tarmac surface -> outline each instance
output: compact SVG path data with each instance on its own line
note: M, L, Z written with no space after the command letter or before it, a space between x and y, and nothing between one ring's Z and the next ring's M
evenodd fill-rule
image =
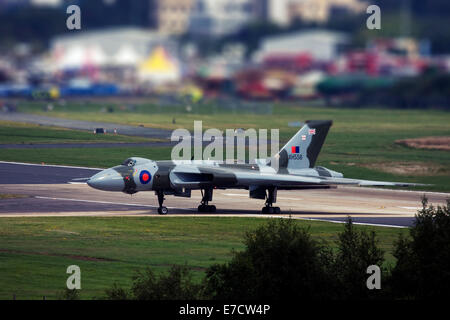
M278 217L344 222L350 215L355 223L384 226L401 227L411 226L414 221L414 216L421 207L421 197L425 194L433 205L445 204L446 199L450 197L450 193L425 192L353 187L345 186L331 189L278 191L278 205L283 213L279 215L263 215L260 211L264 204L264 200L250 199L246 190L214 190L213 203L218 208L215 214L197 213L197 207L201 199L200 191L192 191L192 198L182 198L167 196L164 204L169 208L168 216L159 216L156 210L158 206L156 197L153 192L141 192L131 196L123 193L99 191L91 188L84 183L87 179L101 169L60 166L38 165L0 162L0 194L9 194L12 198L0 199L0 217L39 216L156 216L161 217L200 216Z

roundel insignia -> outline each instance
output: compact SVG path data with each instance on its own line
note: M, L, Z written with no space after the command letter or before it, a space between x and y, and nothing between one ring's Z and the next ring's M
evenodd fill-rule
M150 182L151 178L151 174L146 170L144 170L140 172L140 177L139 175L140 181L142 184L146 184Z

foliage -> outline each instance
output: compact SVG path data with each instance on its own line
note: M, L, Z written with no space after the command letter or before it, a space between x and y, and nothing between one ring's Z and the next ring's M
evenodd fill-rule
M74 289L70 289L66 288L63 292L60 293L58 299L61 300L80 300L79 291L80 290Z
M114 284L112 288L106 290L106 295L108 299L115 300L121 299L146 300L191 300L200 298L200 286L192 281L192 277L190 270L187 266L173 265L167 274L162 274L158 276L149 268L142 272L138 272L133 278L133 283L129 292L115 284Z
M399 298L416 299L431 299L447 297L450 295L450 199L447 200L447 205L434 207L433 205L428 205L428 200L424 197L422 201L423 207L416 216L416 220L414 225L410 230L410 238L400 237L396 244L396 249L394 255L397 259L397 263L393 269L390 281L394 295Z
M348 221L345 225L344 231L339 234L339 247L334 266L334 271L338 279L339 287L339 297L342 299L357 299L370 298L375 291L369 291L366 286L367 273L366 272L368 266L373 265L382 266L384 259L384 251L378 247L379 243L374 232L356 231L350 217Z
M130 297L130 293L128 291L121 287L116 283L114 283L111 288L109 288L105 290L106 298L110 300L128 300L132 297Z

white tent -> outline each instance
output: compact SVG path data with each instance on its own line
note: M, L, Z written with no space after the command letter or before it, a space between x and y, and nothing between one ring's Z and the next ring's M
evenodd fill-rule
M117 53L115 55L112 60L112 64L114 65L123 66L136 66L143 60L130 45L122 45L119 49Z
M161 45L165 47L171 52L177 52L177 43L166 36L152 32L146 29L132 28L110 28L106 29L93 31L85 31L74 33L68 33L63 36L54 37L51 42L52 54L52 58L58 56L61 58L54 60L56 70L67 69L82 68L86 66L92 66L101 68L105 66L138 66L147 56L150 48Z
M108 64L108 58L103 51L100 46L96 45L85 49L87 50L86 51L86 60L85 62L89 64L97 67L102 66Z
M64 51L61 58L59 62L58 69L74 69L82 67L85 63L85 50L80 46L72 46L65 50Z

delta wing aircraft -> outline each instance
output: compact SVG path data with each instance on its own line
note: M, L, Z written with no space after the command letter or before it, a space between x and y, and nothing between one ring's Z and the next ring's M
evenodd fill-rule
M103 171L88 179L87 184L93 188L108 191L119 191L131 194L141 191L154 191L157 196L159 204L158 214L167 214L168 210L163 204L165 195L172 195L182 197L191 197L191 190L201 190L202 199L197 211L204 212L216 212L216 207L208 203L212 201L214 189L249 189L249 198L265 199L265 205L262 209L262 213L280 213L280 208L273 206L277 199L277 190L328 188L335 185L384 186L411 186L416 184L343 178L343 174L320 166L315 167L316 160L332 124L331 120L313 120L306 123L274 157L252 164L230 164L209 160L154 161L143 158L133 157L126 160L123 164ZM274 160L278 162L276 166L272 165Z

